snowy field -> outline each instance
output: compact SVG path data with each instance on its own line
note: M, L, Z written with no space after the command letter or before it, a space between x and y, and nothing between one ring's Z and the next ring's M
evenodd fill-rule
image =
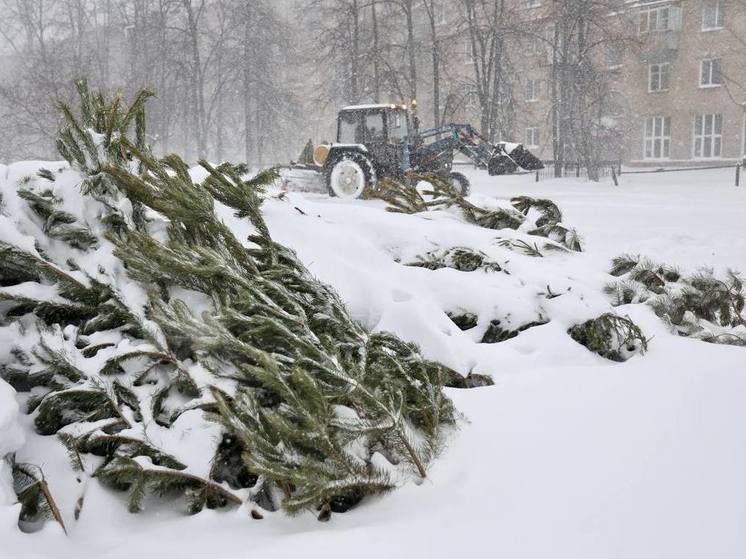
M293 247L312 272L338 289L356 319L372 329L388 330L421 345L425 355L459 370L493 375L495 387L448 392L466 418L442 457L434 462L424 484L406 486L321 524L311 514L291 519L277 512L260 521L251 520L246 509L181 516L172 507L154 508L140 515L128 515L121 496L91 482L79 521L73 519L74 504L82 490L71 474L62 447L33 434L16 456L21 461L46 456L42 465L67 521L68 537L52 522L34 536L17 532L10 509L0 507L0 558L73 557L77 559L151 557L344 557L660 558L740 558L746 556L746 349L702 343L672 335L644 304L617 309L635 320L651 340L649 352L620 365L606 361L572 341L565 332L573 324L611 309L602 292L611 258L625 252L639 253L693 271L702 266L746 270L746 187L735 189L731 170L655 175L623 175L620 186L565 180L535 183L532 176L494 178L471 172L475 201L493 204L519 194L554 199L565 213L564 223L579 229L587 251L533 258L497 246L498 232L474 227L446 212L409 216L387 213L380 201L340 201L317 195L293 193L265 203L265 213L274 239ZM423 269L401 266L430 249L463 245L484 251L512 274ZM477 343L492 317L516 326L541 318L551 320L498 345ZM457 329L443 311L469 311L480 315L475 332ZM225 212L224 218L240 236L246 226ZM0 428L13 425L0 408ZM549 300L546 291L563 295Z

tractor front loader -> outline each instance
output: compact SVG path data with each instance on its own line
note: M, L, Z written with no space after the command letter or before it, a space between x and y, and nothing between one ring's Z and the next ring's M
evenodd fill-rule
M465 196L470 192L468 177L453 171L454 154L458 152L473 161L477 167L486 169L490 175L500 175L514 172L518 169L533 170L544 168L542 162L521 145L502 142L491 144L470 125L448 124L422 131L417 130L416 117L406 105L385 104L346 106L339 113L337 123L337 139L336 143L318 145L312 152L312 160L305 165L293 167L293 171L320 173L330 195L345 198L360 198L367 188L373 188L381 179L390 177L404 182L409 171L438 173L459 188ZM309 145L304 152L307 160L311 152ZM297 172L290 180L297 177Z

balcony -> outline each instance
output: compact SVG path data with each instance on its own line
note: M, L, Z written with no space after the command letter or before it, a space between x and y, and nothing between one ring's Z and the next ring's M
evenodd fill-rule
M641 59L647 63L652 63L671 60L678 52L681 32L674 30L668 30L666 31L657 31L649 33L645 36L643 46L641 52Z

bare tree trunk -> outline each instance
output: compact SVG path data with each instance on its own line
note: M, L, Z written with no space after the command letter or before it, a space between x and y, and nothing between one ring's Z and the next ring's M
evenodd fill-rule
M375 103L380 103L381 92L380 51L380 40L378 23L377 4L377 0L371 0L372 33L373 37L373 51L372 55L373 61L373 70L374 74L373 79L373 95Z
M417 74L416 51L416 45L414 25L414 9L413 0L403 0L403 5L406 19L407 33L407 48L409 64L410 91L411 99L417 99Z
M561 121L561 117L562 113L560 105L561 101L560 80L560 55L558 47L560 34L559 27L559 22L555 26L554 38L552 46L552 57L551 80L550 84L551 90L551 111L552 133L552 144L554 164L554 173L555 177L562 177L563 173L564 159L564 148Z
M168 38L166 29L167 15L167 8L164 4L164 0L159 0L158 11L158 30L157 43L159 48L158 65L159 70L156 82L158 85L158 94L161 101L161 108L159 116L159 136L162 142L161 147L164 152L168 152L173 132L171 128L171 115L175 93L173 85L169 83L167 78L168 64Z
M207 156L207 129L204 84L204 76L199 44L199 22L204 6L204 0L201 0L196 14L192 6L192 0L182 0L182 4L186 12L187 18L187 31L191 60L191 84L193 105L193 131L198 158L203 158Z
M435 7L434 0L423 0L428 20L430 33L431 47L432 73L432 85L433 97L432 101L433 119L433 123L435 127L439 127L441 118L440 103L440 47L437 26Z
M245 19L243 22L244 29L243 42L243 70L242 74L243 84L243 102L244 124L244 152L245 160L248 165L252 165L253 138L252 140L253 120L252 105L251 101L253 97L253 69L251 64L253 60L254 55L251 38L253 31L254 10L251 2L247 2L245 8Z
M222 162L224 159L223 147L224 123L224 114L223 97L222 93L219 89L216 93L216 123L215 127L216 141L215 149L217 161ZM218 80L223 72L223 60L221 55L218 59L217 70L218 68Z
M489 125L489 134L488 139L494 143L498 137L497 122L497 112L501 93L500 86L502 74L502 62L501 60L503 39L496 39L496 55L494 58L494 63L492 93L489 105L488 119Z
M462 0L465 10L465 22L473 56L474 82L480 106L480 133L488 138L493 139L497 136L497 105L500 93L499 86L501 82L503 69L502 58L507 54L501 51L503 36L506 32L505 23L505 7L504 0Z
M255 142L256 160L256 164L258 167L262 167L264 163L264 140L263 133L260 131L264 130L264 124L260 107L258 103L255 106L255 114L254 121L257 127L257 133L254 134Z
M360 69L360 10L358 0L353 0L351 7L352 12L351 16L353 24L353 31L351 50L351 101L359 104L361 96L359 75Z

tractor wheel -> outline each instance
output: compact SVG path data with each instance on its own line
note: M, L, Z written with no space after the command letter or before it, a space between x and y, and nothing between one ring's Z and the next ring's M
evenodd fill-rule
M461 173L455 172L450 172L448 179L452 186L463 196L468 196L470 193L470 182L466 176Z
M375 171L371 162L367 157L359 153L346 153L331 164L326 175L329 194L340 198L353 199L360 198L366 190L375 186L376 182Z

